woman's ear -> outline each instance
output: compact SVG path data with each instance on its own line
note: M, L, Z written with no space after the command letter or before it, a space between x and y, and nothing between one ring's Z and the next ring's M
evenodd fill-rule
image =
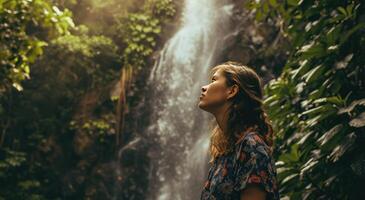
M239 89L238 85L237 84L233 84L235 85L230 86L228 94L227 99L228 100L232 98L238 93Z

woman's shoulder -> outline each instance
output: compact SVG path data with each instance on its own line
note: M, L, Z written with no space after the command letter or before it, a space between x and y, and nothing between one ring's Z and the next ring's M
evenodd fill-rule
M261 135L256 131L252 131L245 133L242 137L238 139L235 145L235 152L239 154L243 152L248 153L252 152L259 153L263 155L268 156L272 153L271 147L268 146Z
M248 132L236 145L236 156L234 160L234 165L235 183L234 188L237 192L245 188L250 184L257 184L264 189L269 193L271 199L279 199L277 178L276 177L277 171L276 173L275 161L271 153L271 149L264 141L258 132Z
M250 145L259 144L266 145L265 141L264 140L262 135L260 135L258 131L249 131L249 132L242 134L241 135L237 140L235 144L237 145L241 145L247 143Z

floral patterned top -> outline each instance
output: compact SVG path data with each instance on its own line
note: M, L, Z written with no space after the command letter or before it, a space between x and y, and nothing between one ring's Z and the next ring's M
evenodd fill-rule
M200 200L240 200L240 190L244 189L249 184L256 184L267 192L267 199L274 200L278 200L279 196L275 165L275 161L271 155L271 150L257 132L250 132L242 138L238 140L233 151L225 155L218 157L211 166L209 170L208 177L203 187Z

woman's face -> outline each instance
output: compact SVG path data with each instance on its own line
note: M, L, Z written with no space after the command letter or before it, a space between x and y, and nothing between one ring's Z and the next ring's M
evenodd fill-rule
M221 74L220 70L217 70L213 75L211 81L208 85L203 86L201 92L200 100L198 104L199 108L200 108L208 112L213 113L217 111L222 106L226 103L228 98L230 89L227 86L225 82L226 81L225 77Z

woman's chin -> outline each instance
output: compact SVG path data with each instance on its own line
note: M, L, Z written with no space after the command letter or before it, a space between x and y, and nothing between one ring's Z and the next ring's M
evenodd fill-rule
M207 109L204 103L205 102L199 101L198 106L199 108L206 111Z
M200 109L204 109L202 108L204 107L202 101L199 101L198 106Z

